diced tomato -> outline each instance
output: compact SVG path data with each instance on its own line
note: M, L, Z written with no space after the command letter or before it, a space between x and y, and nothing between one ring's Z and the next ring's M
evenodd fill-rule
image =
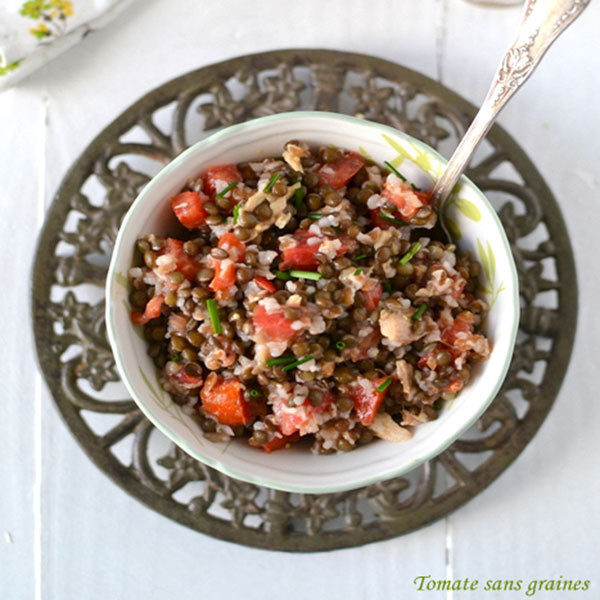
M340 236L336 238L323 238L305 230L299 230L292 235L297 241L297 245L293 247L285 249L282 253L282 261L280 268L285 269L289 268L311 270L317 269L320 263L315 256L319 249L320 243L309 244L309 240L317 238L321 239L321 242L327 239L340 239L341 245L337 252L338 257L344 254L356 244L345 236Z
M414 218L419 209L424 206L429 205L429 193L421 192L414 190L408 183L403 181L394 175L388 177L384 183L382 196L389 200L398 208L400 220L409 221Z
M205 221L207 214L204 208L204 203L210 199L202 192L186 191L177 195L171 199L171 206L174 213L183 226L190 230L201 226Z
M350 389L350 397L354 402L354 406L358 419L363 425L368 426L372 424L379 409L386 395L387 389L378 393L377 388L388 378L384 377L379 379L371 380L364 378L360 378Z
M442 330L441 335L441 341L459 351L467 351L471 349L471 341L473 329L474 318L473 314L467 311L463 311L456 317L452 326Z
M267 339L274 342L281 342L290 340L297 336L298 331L292 328L292 321L286 318L282 308L274 312L268 312L260 303L254 310L252 317L254 327Z
M206 413L212 415L222 424L232 426L248 424L252 419L252 413L250 405L244 398L244 390L240 381L236 378L225 378L213 372L208 377L200 393L203 408Z
M365 296L365 307L370 311L374 311L378 305L383 292L382 286L378 283L374 288L368 291L362 291Z
M218 248L228 251L230 258L235 262L242 262L245 256L246 250L245 244L236 237L235 234L230 232L221 236L218 242Z
M381 334L378 326L376 326L369 334L359 339L358 344L349 350L350 361L355 362L369 358L369 350L374 347L376 347L381 339ZM360 324L356 329L356 330L360 329Z
M457 378L458 379L454 379L446 386L445 386L444 390L452 393L456 393L460 391L463 387L464 383L461 379Z
M242 182L242 177L235 164L226 164L209 168L203 176L203 188L204 192L214 199L215 195L224 189L226 186L235 181Z
M387 215L398 220L403 221L402 215L399 214L396 209L391 210L387 209L383 211L380 209L370 210L370 215L371 221L374 227L378 227L384 230L386 230L392 227L400 227L403 225L391 223L390 221L383 219L380 215L382 212Z
M318 406L313 406L307 398L301 406L293 407L289 407L281 400L272 404L273 411L278 421L281 432L285 435L291 435L298 432L302 435L309 433L314 433L318 428L318 424L317 419L318 415L326 411L334 400L334 396L331 392L327 392L324 397L322 404Z
M173 380L188 389L193 389L201 386L204 380L202 376L198 375L192 375L188 373L185 367L180 368L172 377Z
M260 287L270 293L275 293L276 289L275 285L269 280L264 277L260 276L255 276L254 279L255 283Z
M186 278L191 281L195 280L197 274L201 266L191 257L184 252L183 247L184 243L180 240L171 238L167 238L163 251L163 254L173 256L177 266L177 270L181 271Z
M299 433L295 433L291 435L283 435L280 437L275 437L271 440L260 447L268 453L284 448L289 444L294 443L300 439Z
M321 166L318 171L321 183L325 185L329 185L335 189L345 186L350 179L364 166L364 160L358 153L352 152L347 152L341 159L334 163L327 163Z
M236 270L234 262L229 259L215 261L215 274L209 286L213 291L225 291L235 284L236 280Z
M150 299L146 305L143 313L132 311L131 314L131 320L138 325L143 325L147 323L151 320L160 316L161 312L161 308L164 301L164 296L159 295Z

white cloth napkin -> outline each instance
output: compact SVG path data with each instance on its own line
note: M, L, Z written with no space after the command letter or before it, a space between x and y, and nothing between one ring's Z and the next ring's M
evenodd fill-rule
M73 46L89 33L102 27L134 0L1 0L0 5L0 91L12 85L62 52Z

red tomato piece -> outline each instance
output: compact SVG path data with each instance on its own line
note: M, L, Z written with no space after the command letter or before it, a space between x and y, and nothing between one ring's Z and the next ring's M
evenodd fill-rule
M383 188L382 195L396 206L399 212L399 218L405 221L409 221L414 218L419 209L424 206L429 205L429 193L421 192L415 190L407 183L395 176L391 176L386 179Z
M164 301L164 296L158 295L160 296L155 296L147 302L143 313L132 311L131 314L131 320L138 325L143 325L160 316L161 312L161 308Z
M326 239L304 230L301 230L294 233L293 237L297 240L296 246L285 249L282 253L282 261L281 268L286 269L290 268L295 269L313 270L317 269L320 263L315 257L321 242ZM335 238L326 238L328 239L340 239L341 245L337 252L338 257L344 254L354 245L354 242L345 236L340 236ZM309 240L313 240L316 238L321 239L319 243L309 243Z
M352 152L347 152L341 159L334 163L327 163L321 166L318 171L319 177L322 184L330 186L335 189L345 186L350 179L364 166L364 159L358 153Z
M186 191L177 195L171 199L171 206L174 213L183 226L190 230L201 226L205 221L207 214L204 208L204 203L210 199L202 192Z
M334 400L334 396L331 392L327 392L321 405L317 406L313 406L307 398L301 406L295 407L291 410L286 410L286 404L282 401L275 402L272 406L274 413L278 420L280 431L285 435L291 435L297 432L303 435L310 432L313 433L318 430L318 425L317 418L319 414L327 410Z
M234 262L242 262L245 256L246 250L246 245L235 236L235 234L230 232L221 236L218 243L218 247L227 251Z
M444 389L444 390L452 393L456 393L460 391L463 387L464 386L464 382L462 380L457 378L458 379L453 379Z
M354 406L358 419L363 425L368 426L372 424L379 409L385 397L387 389L379 393L377 389L388 377L378 379L372 380L362 378L352 385L350 389L350 397L354 402Z
M231 259L215 261L215 274L209 286L213 291L225 291L235 284L236 280L236 270L235 265Z
M244 390L240 381L236 378L231 378L227 379L213 372L208 377L200 393L203 408L206 413L212 415L222 424L232 426L248 424L252 419L252 413L250 405L244 398Z
M442 330L441 335L442 342L452 347L461 352L470 350L472 348L471 344L473 335L473 328L474 318L473 314L467 311L462 311L455 319L451 327Z
M275 293L276 289L275 285L269 280L264 277L260 276L255 276L254 279L255 283L260 287L270 293Z
M266 338L270 341L279 342L290 340L297 336L298 332L292 328L292 321L286 318L282 308L274 312L268 313L264 306L259 304L254 310L252 317L253 324L256 330L260 332Z
M163 251L163 254L173 256L177 266L177 270L181 271L186 278L191 281L194 281L200 268L199 264L191 257L184 252L183 247L184 243L183 241L171 238L167 238Z
M243 179L235 164L227 164L209 168L203 176L203 186L204 192L214 199L215 195L227 186L235 181L242 182Z
M268 453L284 448L289 444L292 444L300 439L299 433L295 433L291 435L282 435L282 437L275 437L271 440L260 447Z
M366 291L363 290L363 294L365 295L365 307L370 311L374 311L377 307L380 301L383 291L382 285L378 283L372 290Z

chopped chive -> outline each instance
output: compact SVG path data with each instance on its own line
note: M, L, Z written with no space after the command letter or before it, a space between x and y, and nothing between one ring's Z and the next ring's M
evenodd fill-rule
M313 359L315 357L312 355L310 355L303 358L286 365L281 369L285 372L286 372L292 369Z
M422 317L425 312L427 308L427 305L423 303L419 305L416 311L412 316L412 319L416 321L417 320L418 320Z
M295 362L295 357L293 356L283 356L285 357L273 358L266 361L266 366L271 366L286 365L290 363Z
M237 186L239 182L237 181L233 181L228 185L220 192L215 196L218 198L222 198L230 191Z
M263 395L263 394L260 390L256 389L251 389L249 393L250 396L254 398L262 397Z
M335 345L336 349L341 352L345 349L346 345L346 344L344 341L340 340L335 343Z
M338 234L342 233L342 228L336 226L332 226L332 229Z
M281 280L287 280L291 279L291 277L289 273L284 271L279 270L275 270L274 273L275 277Z
M387 280L383 282L383 287L386 293L390 294L392 293L392 284L390 283L391 282Z
M396 225L403 226L407 225L407 223L399 219L394 218L380 211L379 216L380 218Z
M400 179L405 182L408 180L389 162L384 160L384 163L388 168L391 171Z
M367 255L365 254L361 254L351 259L354 261L358 261L363 259L367 257Z
M322 275L319 273L310 271L298 270L290 270L289 273L290 276L303 279L307 279L311 280L318 281L322 279Z
M303 204L304 195L305 196L303 188L299 188L295 190L294 195L294 203L297 210L299 211Z
M400 258L399 263L400 265L404 265L410 261L421 248L422 244L419 242L414 242L411 246L407 253Z
M387 378L385 381L380 384L377 388L377 392L379 392L379 393L383 392L390 386L392 382L392 378Z
M354 271L354 275L357 276L361 274L363 270L363 269L359 267L360 268L358 268Z
M410 184L412 189L416 191L421 191L421 188L420 188L413 183Z
M222 327L219 315L218 310L217 304L215 299L207 299L206 304L209 315L210 322L214 333L218 335L222 333Z
M179 362L182 360L182 356L179 354L173 354L172 356L171 354L170 360L174 362Z
M266 193L270 192L272 188L277 181L280 177L281 176L281 172L275 172L271 177L269 181L263 190Z
M236 226L239 218L240 208L241 208L239 204L236 204L233 208L233 224Z
M309 218L315 220L317 220L323 217L323 214L321 213L310 213L306 216Z

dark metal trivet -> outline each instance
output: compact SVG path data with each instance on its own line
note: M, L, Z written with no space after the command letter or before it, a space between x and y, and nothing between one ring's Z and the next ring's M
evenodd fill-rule
M396 64L363 55L320 50L288 50L242 57L203 68L176 79L152 91L118 117L92 143L70 169L56 195L39 242L34 272L33 293L34 330L41 368L61 414L91 459L126 491L165 516L214 537L263 548L298 551L313 551L353 546L396 536L434 521L465 503L493 481L522 451L549 412L569 363L578 308L573 255L562 217L549 188L524 152L504 130L495 126L469 175L495 204L512 245L521 285L522 315L517 347L506 382L496 399L474 428L438 457L405 476L349 492L321 495L300 495L275 491L231 479L187 456L153 428L131 399L111 400L118 377L105 335L103 289L106 269L121 217L151 175L186 147L216 129L254 117L308 107L357 114L395 126L439 148L448 155L476 111L472 105L436 82Z

